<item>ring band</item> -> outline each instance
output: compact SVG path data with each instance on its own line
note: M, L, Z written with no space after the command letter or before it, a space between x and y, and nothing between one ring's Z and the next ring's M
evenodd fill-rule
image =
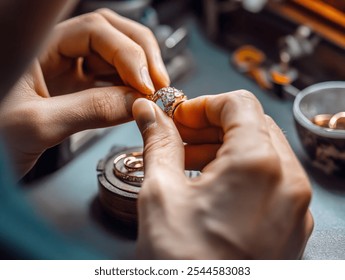
M142 183L144 179L144 175L133 174L131 174L139 171L143 172L143 167L142 152L135 152L127 154L122 154L115 158L114 161L113 166L114 166L113 170L115 175L122 180L126 182L133 183L137 183L141 184ZM122 164L123 169L119 168L119 166L122 162Z
M173 118L173 115L176 109L180 104L186 100L187 100L187 96L183 93L184 92L173 87L163 87L152 95L150 98L153 102L157 102L160 98L164 107L164 111L169 117Z
M321 127L329 128L329 123L332 117L332 115L330 114L321 114L317 115L312 118L312 122L316 125L320 126Z
M340 112L334 115L333 115L329 121L329 128L336 129L345 129L345 112Z
M129 156L129 157L124 158L124 165L127 170L131 172L140 171L144 170L143 169L143 160L133 156Z

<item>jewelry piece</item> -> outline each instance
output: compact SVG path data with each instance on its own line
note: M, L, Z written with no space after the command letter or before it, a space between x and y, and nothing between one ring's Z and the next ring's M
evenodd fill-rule
M340 112L338 113L333 115L329 121L329 128L336 129L341 129L345 130L345 112Z
M314 116L312 120L313 123L317 125L322 127L329 128L329 122L332 117L332 115L330 114L320 114L315 116Z
M174 113L174 112L179 105L186 100L187 100L187 96L183 93L184 92L173 87L163 87L152 95L150 98L153 102L157 102L160 98L161 100L164 108L164 112L170 117L172 118Z
M131 172L140 171L142 171L144 167L143 165L143 161L142 157L139 158L135 156L131 156L124 158L124 162L123 162L126 169Z
M104 211L108 214L110 219L114 217L116 222L121 222L123 227L129 231L125 233L131 233L132 225L135 229L138 220L137 203L138 196L141 190L142 184L137 182L142 180L141 176L144 175L142 158L143 154L143 147L126 147L128 148L114 146L105 157L100 159L97 165L98 195L100 205ZM186 177L192 179L202 174L198 171L186 170L185 173ZM127 174L131 175L130 179L126 178ZM136 181L132 182L125 181L124 179ZM137 171L130 171L134 168ZM141 177L138 179L133 179L137 177Z
M326 128L341 130L345 130L345 112L340 112L333 115L331 114L320 114L315 116L310 120L316 125Z
M114 170L115 175L123 181L130 183L142 184L140 183L142 183L144 179L143 168L143 162L142 153L140 152L131 152L133 153L126 154L122 154L115 158L113 165L114 166L113 170Z

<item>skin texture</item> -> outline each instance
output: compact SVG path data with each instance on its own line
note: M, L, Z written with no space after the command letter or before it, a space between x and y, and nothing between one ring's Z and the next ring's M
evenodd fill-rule
M239 91L212 96L203 96L184 102L177 108L174 118L176 125L152 102L140 98L133 104L133 113L143 136L144 144L145 179L139 198L139 230L138 253L141 258L166 259L293 259L300 258L313 227L313 221L308 208L311 196L311 188L307 177L287 142L283 134L271 118L265 115L260 104L250 92ZM202 168L202 175L194 179L187 179L184 174L185 165L193 169Z
M81 130L117 125L132 120L131 108L135 99L144 94L152 94L156 87L168 86L170 82L162 60L157 42L151 31L135 22L124 18L107 9L103 9L98 11L80 16L61 23L57 25L44 51L6 97L0 104L0 116L2 120L0 127L7 141L18 175L22 176L31 169L39 157L46 149L59 143L67 137ZM107 81L107 86L97 87L99 81Z

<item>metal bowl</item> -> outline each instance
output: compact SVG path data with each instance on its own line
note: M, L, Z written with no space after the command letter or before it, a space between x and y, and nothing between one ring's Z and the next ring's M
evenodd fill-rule
M307 153L311 159L314 165L328 174L335 173L345 175L345 130L327 128L316 125L311 121L315 116L321 114L334 114L345 111L345 82L339 81L333 82L326 82L313 85L301 91L297 96L294 102L293 108L293 112L296 126L299 137Z

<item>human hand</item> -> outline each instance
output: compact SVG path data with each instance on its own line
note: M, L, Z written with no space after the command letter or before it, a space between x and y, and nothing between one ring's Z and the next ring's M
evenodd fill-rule
M63 94L83 90L96 85L100 81L110 82L114 85L129 85L144 94L153 94L156 89L169 85L170 81L160 54L159 46L152 32L147 27L119 15L108 9L101 9L91 13L85 14L68 20L57 25L44 51L40 57L40 61L47 86L51 95Z
M59 143L67 137L76 132L87 129L110 126L122 123L132 119L131 107L134 101L141 93L149 94L154 91L151 79L156 87L168 86L169 82L156 40L148 29L135 22L126 19L106 9L102 9L94 13L86 14L59 24L55 29L52 36L40 58L41 65L37 60L32 67L21 79L7 96L0 104L0 128L4 135L18 175L22 176L31 169L39 157L46 149ZM114 87L94 87L98 80L110 75L112 81L116 80L116 72L120 75L120 79L131 87L118 86Z
M150 101L139 99L133 104L133 114L143 135L144 145L145 179L138 200L139 224L138 255L143 258L170 259L291 259L300 258L313 227L313 220L308 208L311 196L311 188L307 177L281 131L270 117L265 116L259 103L253 95L245 91L238 91L214 96L205 96L186 101L177 107L174 116L175 125L159 108ZM185 166L189 169L202 169L202 174L197 178L189 179L184 175ZM183 142L187 143L185 149Z
M128 87L112 87L92 88L69 94L52 97L46 87L39 63L36 61L33 66L20 80L14 87L10 93L3 99L0 105L0 131L7 144L8 149L17 174L20 177L26 174L33 166L39 157L46 149L56 145L69 136L79 131L94 128L110 126L123 123L132 120L131 108L135 99L142 95L133 89Z

